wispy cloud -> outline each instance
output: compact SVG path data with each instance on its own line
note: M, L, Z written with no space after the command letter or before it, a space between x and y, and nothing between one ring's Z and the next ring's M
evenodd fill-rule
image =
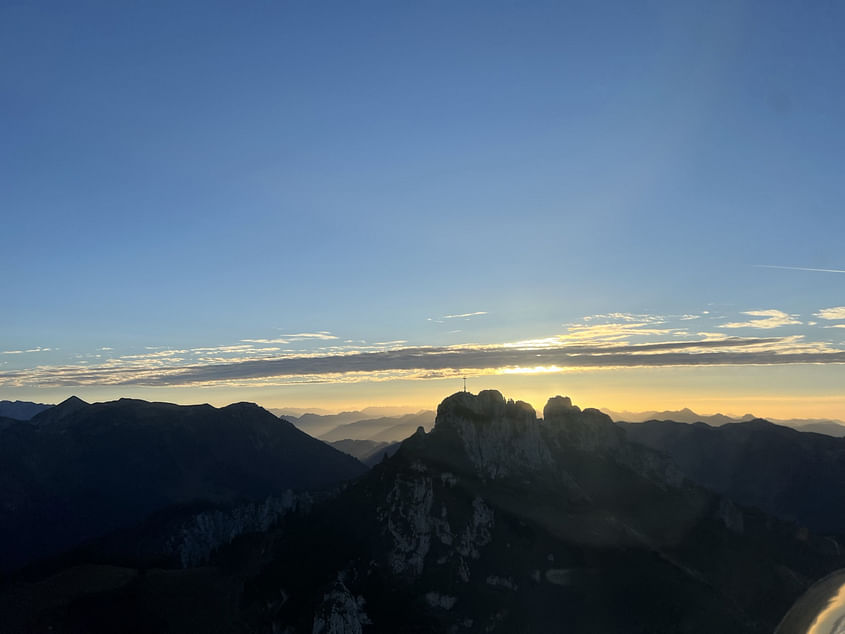
M489 313L486 311L476 311L474 312L455 314L446 315L442 316L442 319L456 319L487 315Z
M328 340L335 340L339 338L328 331L318 331L316 332L306 332L286 334L277 337L263 338L255 338L241 339L241 343L260 344L287 344L299 341Z
M597 314L584 317L583 321L588 322L600 320L609 320L625 322L629 323L633 322L648 323L661 323L666 320L663 316L659 315L626 313L622 312L612 312L614 313Z
M290 343L290 339L280 338L271 338L269 339L265 338L263 339L241 339L240 341L244 343L272 344L286 344Z
M826 320L845 320L845 306L839 306L837 307L832 307L819 310L814 316Z
M46 347L37 347L37 348L17 350L9 350L0 352L0 354L13 355L26 354L44 352L48 352L52 350L52 348Z
M235 345L229 345L205 347L199 347L190 349L190 352L195 353L222 352L233 352L254 349L254 346L250 344L239 344Z
M427 321L443 324L446 320L457 319L467 319L480 316L484 316L490 314L486 311L476 311L472 312L443 315L439 317L427 317Z
M796 319L791 315L779 310L773 309L764 310L744 311L742 314L754 317L759 317L759 319L754 319L741 322L732 322L719 325L718 328L749 328L770 329L790 325L800 325L802 322Z
M836 269L804 267L788 266L774 265L758 264L752 265L757 268L779 269L784 270L806 271L811 272L838 273L845 273L845 270Z
M635 339L643 340L656 337L679 336L689 335L685 328L668 327L666 317L658 315L622 313L617 312L583 317L583 323L562 324L567 329L565 333L542 339L532 339L505 345L512 346L530 345L534 347L552 347L566 344L587 343L598 345L607 345Z
M133 355L122 355L120 359L141 359L145 360L157 358L165 358L180 355L189 351L186 349L170 349L149 353L145 353Z
M592 342L596 343L626 340L632 337L661 336L668 336L674 334L682 334L686 331L675 328L664 328L656 327L660 322L628 322L624 323L615 323L580 325L571 325L566 333L558 337L560 342Z

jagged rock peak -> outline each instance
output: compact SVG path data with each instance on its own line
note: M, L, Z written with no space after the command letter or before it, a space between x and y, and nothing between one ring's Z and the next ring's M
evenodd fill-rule
M493 390L485 390L476 395L465 392L456 393L444 400L439 406L433 436L456 434L472 464L483 478L499 478L525 470L532 470L551 462L548 449L540 433L540 427L534 408L522 401L505 400L500 392Z
M549 399L543 411L544 419L548 418L560 413L564 413L569 414L575 412L580 413L580 408L573 405L570 397L558 395Z
M549 399L544 409L544 425L557 437L558 442L583 449L592 450L602 448L606 449L619 446L624 441L624 432L613 424L612 419L606 414L594 408L586 408L582 411L579 407L573 406L569 397L557 396Z
M549 399L543 411L544 416L544 420L568 420L600 425L607 427L613 426L612 419L606 414L595 408L586 408L582 410L577 406L573 405L569 397L556 396Z
M35 425L51 424L71 416L76 412L88 407L89 404L76 396L72 396L58 404L39 413L31 419Z
M435 426L451 417L456 416L478 423L506 417L527 422L536 420L536 413L531 405L522 401L506 400L498 390L483 390L476 395L469 392L458 392L444 399L438 407Z
M366 626L372 623L364 609L365 603L363 597L355 597L339 577L329 591L325 595L315 614L312 629L312 634L361 634Z

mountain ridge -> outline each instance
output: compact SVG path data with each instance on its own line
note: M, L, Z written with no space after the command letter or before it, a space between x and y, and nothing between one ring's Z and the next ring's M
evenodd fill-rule
M51 405L17 400L13 401L5 400L0 400L0 418L14 419L23 421L27 421L39 413L53 406Z
M710 415L699 414L688 408L677 410L636 412L628 411L618 411L602 408L601 411L605 412L616 422L638 423L655 420L660 421L668 421L688 423L703 422L713 426L719 426L732 423L743 422L749 422L753 420L767 420L775 424L792 428L802 431L810 431L837 437L845 437L845 421L834 419L787 419L761 418L749 413L739 417L718 413Z
M421 426L427 430L433 426L436 412L429 410L424 410L416 413L390 417L383 417L372 419L364 419L340 425L320 435L319 438L327 442L333 442L343 440L369 440L379 442L395 442L403 440L412 434L417 428Z
M397 420L407 416L421 415L425 410L410 412L405 408L398 408L378 406L365 408L361 410L346 411L336 414L319 414L307 412L299 416L280 414L280 417L292 423L298 428L315 437L322 437L341 427L365 421L371 421L380 419L386 420ZM341 440L345 438L333 438L329 440ZM372 438L359 438L350 439L373 439Z
M232 504L248 500L260 501L288 490L327 488L366 472L366 467L353 458L322 443L256 405L240 403L218 409L206 404L186 406L129 399L91 404L72 398L36 416L33 421L0 429L0 487L4 492L4 504L0 509L0 563L5 571L40 557L51 555L121 527L126 527L169 505L188 504L202 500L216 504Z
M741 503L755 506L778 517L798 522L816 531L845 535L845 509L839 492L845 489L845 439L812 432L798 430L762 419L713 427L703 423L688 424L669 421L649 421L642 423L616 423L632 441L665 453L687 477L712 490L724 494Z

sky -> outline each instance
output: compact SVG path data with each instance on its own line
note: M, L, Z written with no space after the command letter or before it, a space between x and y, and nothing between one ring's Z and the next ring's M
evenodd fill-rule
M0 399L57 402L72 394L94 401L129 396L178 403L253 401L269 407L318 407L335 410L385 404L430 407L455 390L496 388L541 407L549 395L568 394L580 405L630 410L679 408L778 417L845 417L845 180L840 176L845 159L845 5L838 2L287 2L0 2Z

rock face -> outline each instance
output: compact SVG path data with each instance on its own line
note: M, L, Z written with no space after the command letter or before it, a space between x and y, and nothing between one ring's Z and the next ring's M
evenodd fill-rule
M460 392L443 401L439 407L435 426L438 434L453 432L458 435L470 460L482 477L495 479L549 465L551 460L547 445L541 434L534 409L528 404L521 401L506 401L498 391L488 390L475 395Z
M609 416L596 409L588 408L582 412L579 407L573 405L568 397L557 396L550 399L544 409L544 423L555 437L556 443L589 451L604 450L616 450L623 444L624 434L613 423Z
M364 609L364 601L362 597L354 597L339 578L329 592L325 594L315 616L311 634L362 634L366 625L371 624Z
M195 567L207 563L216 550L230 543L237 537L246 533L266 531L287 513L298 506L307 505L311 502L307 494L296 494L288 489L280 496L270 496L262 502L251 502L228 509L208 511L196 514L173 535L166 548L177 557L183 568Z
M625 433L614 424L610 417L596 409L588 408L583 411L572 403L570 397L556 396L548 400L543 412L544 420L538 420L534 409L526 402L507 400L497 391L487 390L476 395L460 392L444 400L440 405L433 433L435 437L457 435L464 451L480 477L492 480L551 469L555 462L553 454L563 452L588 452L610 457L662 485L681 486L682 476L675 466L655 452L645 452L625 441Z
M433 507L435 499L449 498L448 490L457 485L457 479L450 473L441 473L439 478L434 478L427 467L419 462L414 462L409 475L397 474L392 489L386 494L385 505L378 508L378 519L383 527L382 532L389 540L388 562L391 573L415 580L421 576L430 553L435 550L438 565L448 567L459 580L469 583L471 562L479 559L481 549L490 542L495 520L493 511L481 496L471 501L471 514L464 519L464 512L457 521L453 516L451 523L447 504L441 503L438 509Z
M389 557L390 570L395 574L406 574L413 577L421 574L426 556L427 556L437 520L431 517L431 509L433 498L433 486L431 477L418 473L409 477L396 476L393 487L387 495L385 509L381 517L386 524L386 530L392 541ZM447 523L444 530L449 531Z

